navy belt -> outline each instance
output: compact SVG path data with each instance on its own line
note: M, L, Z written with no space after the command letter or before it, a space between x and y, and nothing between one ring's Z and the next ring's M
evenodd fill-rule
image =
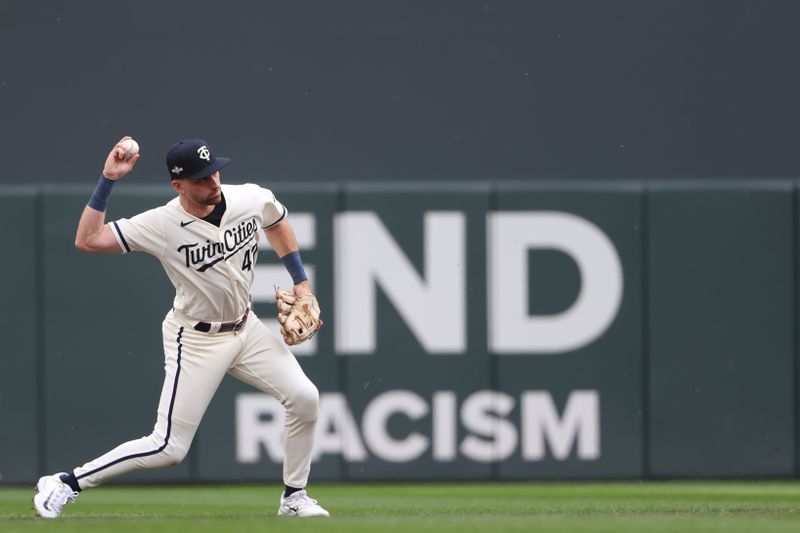
M245 324L249 314L249 309L248 307L240 320L236 321L222 323L217 333L223 333L233 331L235 332L240 330ZM205 322L199 322L193 327L197 331L207 333L211 330L212 324Z

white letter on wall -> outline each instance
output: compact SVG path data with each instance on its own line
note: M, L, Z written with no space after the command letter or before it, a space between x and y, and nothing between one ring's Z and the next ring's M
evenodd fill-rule
M412 420L417 420L427 415L429 411L427 403L415 393L410 391L396 390L381 394L370 401L363 415L363 436L371 451L382 460L399 463L412 461L420 457L429 446L429 438L415 431L402 439L396 439L389 434L387 425L390 417L395 414L403 414Z
M425 350L431 353L462 353L466 350L465 259L465 215L460 212L428 212L424 218L424 276L421 277L375 212L344 212L336 215L334 260L335 276L335 347L338 354L369 354L376 348L376 284L380 286Z
M456 445L458 430L456 416L456 394L452 391L438 391L433 394L432 403L432 432L433 448L432 453L434 460L444 462L457 459Z
M603 231L586 219L564 212L495 212L488 215L487 223L488 241L488 335L490 351L498 354L521 353L558 353L572 351L589 344L602 335L615 319L621 303L623 291L623 274L620 259L613 244ZM580 272L581 288L576 300L569 309L554 315L528 315L529 278L528 255L530 249L552 249L565 253L575 261Z
M599 396L596 390L576 390L571 393L565 406L563 415L560 419L550 393L543 391L528 391L523 393L521 401L522 435L522 458L526 461L538 461L544 458L546 440L555 459L564 460L568 458L575 442L577 441L577 457L582 460L597 460L600 456L600 417Z
M341 455L348 462L363 461L367 459L367 454L358 432L358 428L344 394L339 392L320 394L319 413L315 432L314 449L312 460L318 461L323 454Z
M514 407L514 399L506 393L495 391L485 390L476 392L467 398L461 407L461 418L464 426L468 431L481 436L470 435L466 437L461 444L460 449L464 456L475 461L486 462L502 461L511 456L516 448L518 441L518 435L514 424L505 419Z
M236 460L240 463L258 463L261 459L261 445L265 448L271 461L280 463L283 459L284 408L277 400L270 396L262 393L241 393L236 396Z

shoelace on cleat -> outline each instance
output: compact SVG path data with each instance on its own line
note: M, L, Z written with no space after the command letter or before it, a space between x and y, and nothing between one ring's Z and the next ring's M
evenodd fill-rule
M60 510L66 505L70 503L74 503L79 493L74 491L68 486L66 484L58 490L54 497L53 505Z
M317 505L318 501L310 497L303 491L303 493L297 495L292 498L291 499L287 498L286 503L290 503L302 507Z

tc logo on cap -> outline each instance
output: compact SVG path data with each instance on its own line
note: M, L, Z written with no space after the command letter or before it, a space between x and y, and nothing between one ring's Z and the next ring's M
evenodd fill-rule
M168 152L166 158L167 167L171 179L203 179L214 174L230 162L230 158L222 157L215 157L207 142L201 139L185 139L173 145Z

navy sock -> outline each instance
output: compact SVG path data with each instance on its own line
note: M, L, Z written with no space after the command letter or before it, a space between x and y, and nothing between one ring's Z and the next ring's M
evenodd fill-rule
M292 494L304 489L300 488L296 488L286 485L285 488L284 493L284 497L288 497L292 495Z
M62 481L72 488L73 491L77 492L81 492L81 489L75 476L71 471L70 473L63 474L59 477Z

